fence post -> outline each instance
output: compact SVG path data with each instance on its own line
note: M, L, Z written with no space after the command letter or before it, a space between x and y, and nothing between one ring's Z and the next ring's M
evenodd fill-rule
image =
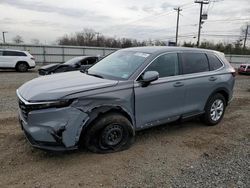
M43 48L43 64L47 63L46 62L46 53L45 46L41 47Z
M62 48L62 58L63 64L65 61L65 50L63 46Z
M85 48L82 48L83 52L83 56L86 55L85 52Z

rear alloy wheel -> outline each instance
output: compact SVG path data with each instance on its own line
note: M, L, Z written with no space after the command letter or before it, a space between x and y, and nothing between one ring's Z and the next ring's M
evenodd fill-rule
M207 103L205 109L205 113L202 118L205 124L212 126L217 124L222 120L225 110L226 106L226 102L224 96L218 93L210 97L210 98Z
M18 63L16 68L18 72L27 72L28 71L28 67L27 63L21 62L22 63Z
M218 121L221 117L223 113L224 109L224 105L222 100L220 99L216 99L218 100L215 100L211 107L210 112L211 119L214 121Z
M111 113L104 115L94 121L94 123L87 128L83 134L82 138L84 142L84 146L89 150L96 153L108 153L120 151L127 149L134 141L135 132L131 123L127 118L120 114L116 113Z

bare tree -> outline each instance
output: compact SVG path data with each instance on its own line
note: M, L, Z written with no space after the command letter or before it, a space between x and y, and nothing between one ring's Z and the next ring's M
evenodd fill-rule
M80 32L76 32L75 34L67 35L65 35L58 39L58 43L61 45L66 45L89 46L99 46L104 47L123 48L139 46L150 46L154 45L159 46L165 46L166 44L165 42L158 40L152 40L152 39L140 41L135 39L124 38L110 37L104 35L100 33L98 33L91 29L85 29ZM208 41L201 42L200 47L203 48L217 50L226 53L239 54L243 54L242 45L242 40L238 39L235 43L226 43L218 42L216 43ZM185 40L183 46L193 47L197 44L190 42L185 42ZM246 47L244 54L250 54L250 49Z
M58 40L58 44L63 45L68 45L87 46L95 46L108 47L121 48L137 46L144 46L149 42L145 41L139 41L135 39L124 38L108 37L92 29L84 29L84 30L80 32L76 32L75 34L69 35L63 35L65 36L59 38Z
M40 43L40 41L38 39L34 38L35 39L31 39L31 44L39 45Z
M22 37L19 35L16 36L12 39L14 43L19 44L24 42Z

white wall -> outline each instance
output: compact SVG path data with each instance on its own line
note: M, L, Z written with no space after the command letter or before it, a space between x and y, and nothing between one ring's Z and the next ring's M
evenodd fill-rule
M9 49L23 50L28 51L36 58L36 62L39 63L54 63L58 62L61 63L66 61L72 58L77 56L90 55L94 55L105 56L119 49L115 48L96 47L76 46L70 46L48 45L30 45L20 44L22 45L14 44L0 44L0 48ZM226 54L226 56L227 60L233 64L233 66L237 67L242 63L250 63L250 55L242 55Z
M37 63L61 63L66 61L72 58L77 56L90 55L101 56L105 56L117 50L116 48L93 47L79 46L71 46L41 45L30 45L20 44L22 45L14 44L0 44L0 49L12 49L28 51L35 57Z

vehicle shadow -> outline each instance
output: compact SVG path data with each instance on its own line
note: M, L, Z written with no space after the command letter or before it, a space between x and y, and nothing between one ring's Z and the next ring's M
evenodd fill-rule
M3 73L18 73L22 74L27 73L34 73L38 71L35 69L28 70L27 72L18 72L14 69L0 69L0 74Z

